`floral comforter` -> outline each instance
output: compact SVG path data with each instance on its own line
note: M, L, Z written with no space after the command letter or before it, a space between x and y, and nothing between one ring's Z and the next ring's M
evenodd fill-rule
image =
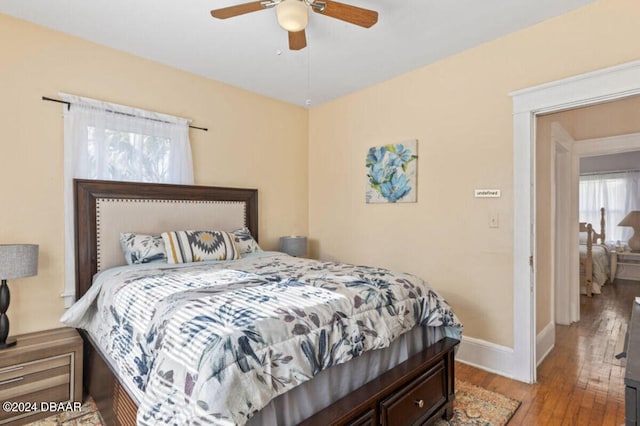
M446 335L459 339L462 327L449 305L423 281L413 275L393 273L384 269L294 258L280 253L263 252L235 261L183 265L149 264L115 268L98 275L90 291L62 316L67 325L88 329L112 360L127 388L139 390L138 424L243 424L273 398L312 378L322 370L347 361L369 350L387 347L395 338L417 325L443 327Z

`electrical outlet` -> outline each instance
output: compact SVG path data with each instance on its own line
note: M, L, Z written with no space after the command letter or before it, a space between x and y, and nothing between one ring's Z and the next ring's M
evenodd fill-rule
M499 217L498 213L492 213L490 214L489 227L492 228L499 228Z

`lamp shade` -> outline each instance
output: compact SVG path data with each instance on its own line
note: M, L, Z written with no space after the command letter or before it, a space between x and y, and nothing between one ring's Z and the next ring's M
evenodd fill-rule
M309 14L309 9L305 3L301 0L282 0L276 7L276 14L279 25L284 29L291 32L298 32L304 30L307 26Z
M280 251L288 254L292 256L302 256L306 255L307 251L307 237L303 236L286 236L280 238Z
M634 228L634 235L628 240L628 244L630 248L633 252L640 252L640 210L636 210L628 213L618 224L618 226L626 226Z
M38 260L38 245L30 244L6 244L0 245L0 279L5 280L33 276L37 274Z
M632 211L627 214L618 225L619 226L627 226L631 227L636 228L640 227L640 210L635 210L637 211Z

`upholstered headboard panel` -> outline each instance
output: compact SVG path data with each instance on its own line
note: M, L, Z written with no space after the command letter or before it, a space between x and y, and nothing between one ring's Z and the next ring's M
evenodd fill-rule
M257 189L248 189L158 184L87 180L75 180L76 256L76 298L82 296L91 285L94 273L110 267L125 264L119 241L120 232L132 232L156 235L166 231L187 230L223 230L230 231L247 226L257 241L258 232Z
M215 230L232 231L246 226L246 203L241 201L203 201L181 200L143 200L99 198L96 200L97 272L112 267L126 264L119 241L120 232L131 232L154 235L158 235L163 232L181 230Z

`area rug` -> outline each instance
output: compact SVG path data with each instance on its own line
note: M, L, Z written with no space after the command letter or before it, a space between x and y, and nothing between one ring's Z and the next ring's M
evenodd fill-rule
M102 418L94 402L91 398L87 398L87 399L80 409L76 411L63 412L28 424L31 426L102 426L104 423Z
M441 420L434 424L438 426L478 425L489 426L502 426L506 425L519 407L521 402L503 395L466 382L461 380L455 379L455 389L454 414L452 418L449 422Z

